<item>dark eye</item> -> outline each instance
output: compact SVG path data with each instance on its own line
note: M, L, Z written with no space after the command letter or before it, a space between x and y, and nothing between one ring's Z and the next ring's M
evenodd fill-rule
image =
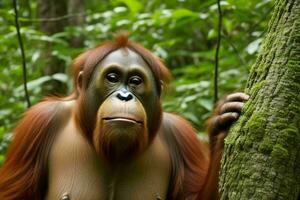
M129 84L137 85L140 85L142 83L142 79L139 77L135 76L131 78L130 77Z
M119 79L118 74L114 73L110 73L106 75L106 79L110 82L115 83L119 81Z

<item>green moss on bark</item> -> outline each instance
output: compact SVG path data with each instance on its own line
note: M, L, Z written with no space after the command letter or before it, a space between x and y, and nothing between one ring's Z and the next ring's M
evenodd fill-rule
M276 144L273 148L271 155L271 161L276 165L280 165L276 167L284 166L283 165L284 161L288 159L289 153L287 148L285 148L280 144Z
M264 138L262 142L259 145L259 150L258 148L259 152L260 152L264 154L268 155L272 152L274 144L274 142L269 138Z
M300 127L300 0L276 0L274 11L272 18L269 25L268 33L262 45L262 50L252 68L247 85L246 92L250 94L250 100L246 103L241 116L237 123L231 128L230 132L225 141L225 146L221 169L220 184L221 200L244 200L253 199L258 200L262 199L269 200L297 200L300 190L300 135L299 131Z

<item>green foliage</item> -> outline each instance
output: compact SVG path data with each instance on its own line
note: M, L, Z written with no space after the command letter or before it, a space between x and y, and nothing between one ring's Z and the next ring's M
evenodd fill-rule
M86 1L86 23L76 27L66 26L63 32L48 36L39 31L39 22L34 15L37 11L36 1L26 6L20 6L21 31L24 43L28 73L28 84L31 101L37 103L49 90L55 94L57 88L52 86L53 80L57 81L71 89L71 82L67 77L68 67L75 56L86 49L94 46L98 43L112 37L111 33L121 30L128 30L131 34L131 39L138 41L163 59L172 72L173 80L164 97L164 106L166 110L182 114L192 122L198 130L202 131L204 120L208 117L213 106L213 87L212 83L213 75L215 46L217 38L217 21L218 17L216 1L210 0L201 1L195 0L160 1L156 0L113 0L100 3L94 0ZM239 1L227 0L221 2L223 13L223 19L222 42L220 58L220 73L219 82L220 96L235 90L242 90L246 81L250 64L254 63L255 54L259 49L261 38L266 28L272 5L270 0ZM26 108L23 88L21 58L14 23L14 17L11 4L0 1L0 56L0 67L1 71L0 78L0 109L0 165L10 137L10 133ZM65 67L63 71L51 76L44 75L45 61L43 57L44 50L50 50L51 56L63 62ZM74 48L69 45L71 38L80 36L84 37L84 48Z

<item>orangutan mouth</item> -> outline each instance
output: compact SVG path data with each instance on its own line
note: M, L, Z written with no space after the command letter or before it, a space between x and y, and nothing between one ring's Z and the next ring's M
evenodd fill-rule
M143 122L139 120L133 119L135 118L125 117L106 117L104 118L103 119L103 120L111 122L123 122L132 123L139 124L143 124Z

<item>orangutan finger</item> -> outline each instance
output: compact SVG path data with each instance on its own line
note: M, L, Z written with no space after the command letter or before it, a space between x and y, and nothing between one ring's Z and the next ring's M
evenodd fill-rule
M227 102L238 101L247 101L249 99L249 95L246 94L241 92L236 92L238 93L234 93L227 96L226 99Z
M223 126L225 126L230 124L239 118L239 113L235 112L228 112L230 113L226 113L219 116L217 120L218 125Z
M220 113L221 114L227 113L230 112L241 112L242 108L243 108L244 104L243 102L229 102L225 103L221 106Z

